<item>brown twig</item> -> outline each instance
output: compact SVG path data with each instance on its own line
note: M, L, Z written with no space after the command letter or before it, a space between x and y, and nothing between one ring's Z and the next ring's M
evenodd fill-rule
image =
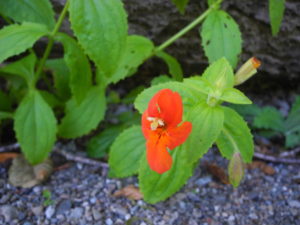
M68 160L77 162L89 165L98 166L105 168L108 168L108 164L95 160L86 157L75 155L67 152L56 148L52 151L62 155Z
M108 164L95 160L86 157L75 155L73 154L57 148L55 147L53 150L53 152L63 155L67 160L73 161L89 165L91 165L106 168L108 168ZM19 143L14 143L16 144L13 144L5 146L1 146L0 148L0 152L7 152L20 148L20 147Z
M298 159L285 158L277 157L269 155L267 155L260 153L255 152L254 155L254 157L267 161L281 163L298 164L300 164L300 160Z

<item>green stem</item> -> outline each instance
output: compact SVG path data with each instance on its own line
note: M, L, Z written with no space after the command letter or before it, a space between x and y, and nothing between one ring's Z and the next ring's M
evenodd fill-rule
M56 34L59 30L59 28L60 28L64 18L67 12L69 5L69 0L67 0L67 1L64 7L62 12L61 13L57 22L53 30L50 34L49 37L49 41L47 45L46 49L40 62L36 72L36 77L39 77L40 73L41 73L45 63L52 49L54 42L54 38Z
M175 41L192 29L204 20L209 13L217 6L223 1L221 0L219 0L214 3L204 12L201 15L188 25L173 36L163 43L160 46L156 47L155 51L161 51L163 50L170 45Z

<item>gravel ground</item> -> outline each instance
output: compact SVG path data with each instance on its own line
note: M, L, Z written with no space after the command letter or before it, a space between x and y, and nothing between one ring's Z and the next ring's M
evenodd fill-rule
M294 177L300 177L300 165L270 164L277 172L271 176L266 175L258 169L248 170L244 180L240 187L235 189L212 178L203 165L207 162L213 162L226 168L226 161L216 153L211 150L201 161L193 176L181 190L166 201L153 205L148 204L141 200L136 201L111 196L115 191L129 184L137 184L137 180L134 176L126 179L110 179L106 176L107 172L103 169L78 163L71 163L70 167L55 172L45 184L28 189L15 188L7 183L7 169L0 166L0 224L20 224L24 225L43 224L101 224L108 225L119 224L160 225L167 224L190 225L205 224L209 225L226 224L262 224L273 225L282 224L287 225L300 224L300 184L295 181ZM46 190L51 193L51 202L46 202L42 194Z

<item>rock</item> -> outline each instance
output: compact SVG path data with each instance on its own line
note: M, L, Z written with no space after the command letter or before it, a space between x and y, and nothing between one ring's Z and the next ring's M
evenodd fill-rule
M26 222L23 223L23 225L34 225L31 223L26 221Z
M71 209L72 205L71 201L68 199L64 199L66 200L62 200L57 206L56 209L56 215L62 214Z
M31 209L33 213L36 217L40 217L41 214L43 210L43 207L41 206L36 206L38 207L34 207Z
M51 219L55 212L55 210L54 206L51 205L47 207L45 211L45 215L47 219Z
M256 56L262 61L262 65L259 71L263 76L257 76L249 81L253 89L257 92L259 90L255 84L261 86L267 82L277 84L276 88L282 88L282 85L289 85L289 80L300 80L300 68L297 61L300 57L300 31L299 26L300 2L295 0L291 1L286 1L286 7L283 22L278 36L272 37L268 12L268 1L252 0L254 1L246 1L227 0L222 3L221 8L228 12L236 21L240 28L243 39L243 50L240 59L240 63L245 62L250 56ZM193 20L207 9L206 1L193 0L189 1L185 14L181 15L171 1L151 0L124 0L124 5L128 14L129 30L129 34L138 34L143 35L151 39L157 45L165 41ZM197 74L201 73L208 63L201 46L198 29L194 29L167 48L167 51L178 59L183 66L184 74ZM152 68L151 75L161 74L166 71L165 66L162 62L153 60L147 63ZM60 12L66 0L51 0L54 5L56 12ZM65 19L61 30L71 33L69 21ZM61 50L58 47L56 55ZM279 78L284 82L277 82Z
M81 218L82 214L83 216L83 208L77 207L73 209L72 209L70 214L70 218L74 219L78 219Z
M212 181L212 177L211 176L208 176L201 178L196 181L196 184L200 186L205 186L206 185Z
M19 214L18 210L14 207L9 205L3 205L5 206L1 206L0 211L0 215L2 215L7 223L13 220L18 218L18 214Z
M296 208L300 208L300 201L295 200L291 200L290 202L289 200L289 205L292 207Z
M92 214L95 221L100 220L102 216L101 217L100 209L92 208Z
M109 218L108 217L105 221L106 225L112 225L113 223L113 221Z

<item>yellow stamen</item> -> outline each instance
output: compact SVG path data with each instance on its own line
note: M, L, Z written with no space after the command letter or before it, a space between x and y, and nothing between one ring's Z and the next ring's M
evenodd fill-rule
M158 118L152 117L147 117L147 120L153 123L150 124L150 126L151 130L155 130L159 127L163 127L165 125L163 120Z

